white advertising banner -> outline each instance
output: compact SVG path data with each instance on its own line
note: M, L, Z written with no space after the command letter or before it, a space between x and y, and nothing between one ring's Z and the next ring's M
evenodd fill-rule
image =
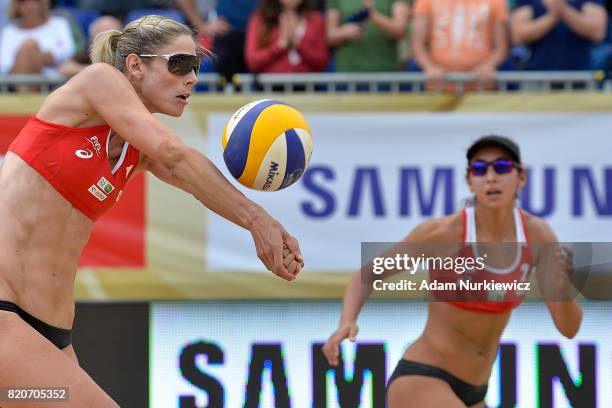
M612 128L612 115L577 113L490 114L440 113L417 114L397 113L323 114L305 113L315 139L311 166L299 182L285 190L271 193L256 192L239 186L242 191L265 208L298 238L309 270L318 271L348 271L356 269L360 262L360 243L364 241L398 241L420 222L457 211L469 194L464 180L466 163L465 154L471 142L482 135L494 133L512 137L520 145L524 162L529 172L528 184L521 194L522 208L545 218L552 226L561 242L612 242L612 164L609 133ZM257 257L249 234L212 214L207 225L206 267L211 271L262 271L262 266ZM232 179L223 161L220 141L212 140L206 154ZM221 135L230 114L212 114L209 121L210 135Z
M252 407L335 408L342 407L383 408L385 384L405 348L420 335L426 323L427 304L413 302L370 302L359 317L360 331L356 345L344 342L341 368L334 370L325 363L320 348L336 326L340 309L339 302L212 302L208 303L157 303L152 306L150 343L150 399L152 408L186 408L203 407L226 408ZM505 332L490 380L486 403L492 407L607 407L612 399L612 346L610 339L610 303L584 303L584 318L579 334L570 341L557 332L543 303L526 303L516 310Z

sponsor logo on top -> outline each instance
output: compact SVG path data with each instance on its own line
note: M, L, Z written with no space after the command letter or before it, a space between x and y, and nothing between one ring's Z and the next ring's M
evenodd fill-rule
M85 159L89 159L94 156L90 149L79 149L75 151L75 155L80 158Z
M102 177L101 177L99 181L96 183L99 188L106 194L110 194L115 188L106 178Z
M107 197L107 195L99 189L96 185L92 184L88 189L88 190L90 193L91 194L100 201L104 201Z
M100 156L101 152L101 145L97 137L98 136L93 136L87 139L91 144L94 149L95 149L97 156Z

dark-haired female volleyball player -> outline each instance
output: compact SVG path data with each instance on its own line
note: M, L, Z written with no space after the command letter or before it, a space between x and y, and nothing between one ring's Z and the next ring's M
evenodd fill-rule
M543 220L515 207L517 193L526 180L518 146L508 138L497 136L485 136L474 143L467 152L468 168L466 179L469 187L475 196L475 205L448 216L424 222L416 227L403 241L404 247L408 244L455 243L476 252L475 243L524 243L512 245L511 262L505 264L505 270L485 264L484 274L500 274L500 279L523 281L531 265L553 267L549 278L544 281L560 290L569 289L570 282L567 273L571 257L570 253L559 246L552 230ZM512 309L520 304L525 295L518 292L507 292L501 301L445 302L430 302L427 323L423 333L406 351L388 382L387 399L389 408L430 407L483 407L488 381L497 352L501 335L509 319ZM360 270L351 279L345 292L343 308L339 326L326 343L323 349L329 364L338 365L339 343L346 338L354 340L358 330L356 319L371 289L362 279ZM577 334L582 318L582 310L572 299L548 297L547 305L558 331L570 338ZM528 243L544 243L539 250L540 245L528 245Z
M196 80L200 51L189 28L170 19L148 15L127 25L123 31L107 31L96 37L91 52L94 63L49 95L10 147L0 174L0 352L0 387L69 387L69 401L58 406L88 408L117 406L78 365L71 344L71 330L74 313L74 282L79 256L97 219L120 200L125 184L139 171L148 170L162 180L192 194L207 207L251 232L260 259L269 270L286 280L294 280L303 263L297 241L275 220L260 207L250 201L229 183L209 160L197 151L183 144L174 133L151 114L157 112L176 117L182 114ZM43 406L39 401L30 405L21 403L18 407ZM11 407L10 403L0 402L4 408Z

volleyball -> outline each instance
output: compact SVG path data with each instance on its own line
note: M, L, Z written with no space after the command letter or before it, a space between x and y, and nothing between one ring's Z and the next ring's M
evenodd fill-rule
M260 191L274 191L286 188L294 183L302 176L310 161L312 150L312 138L310 129L303 115L295 108L281 101L267 99L254 101L243 106L234 113L227 123L222 137L223 157L229 171L236 180L245 186Z

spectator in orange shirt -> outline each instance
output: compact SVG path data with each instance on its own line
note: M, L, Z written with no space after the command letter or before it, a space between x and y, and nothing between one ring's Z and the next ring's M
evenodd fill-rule
M311 72L323 71L327 65L328 51L326 43L324 21L321 14L311 9L307 0L263 0L260 7L250 18L246 35L246 49L245 54L247 67L252 72L282 73Z
M481 83L489 84L493 79L498 66L505 60L508 47L508 7L505 0L415 0L412 48L416 61L424 71L431 85L439 84L446 72L470 72L475 74Z

